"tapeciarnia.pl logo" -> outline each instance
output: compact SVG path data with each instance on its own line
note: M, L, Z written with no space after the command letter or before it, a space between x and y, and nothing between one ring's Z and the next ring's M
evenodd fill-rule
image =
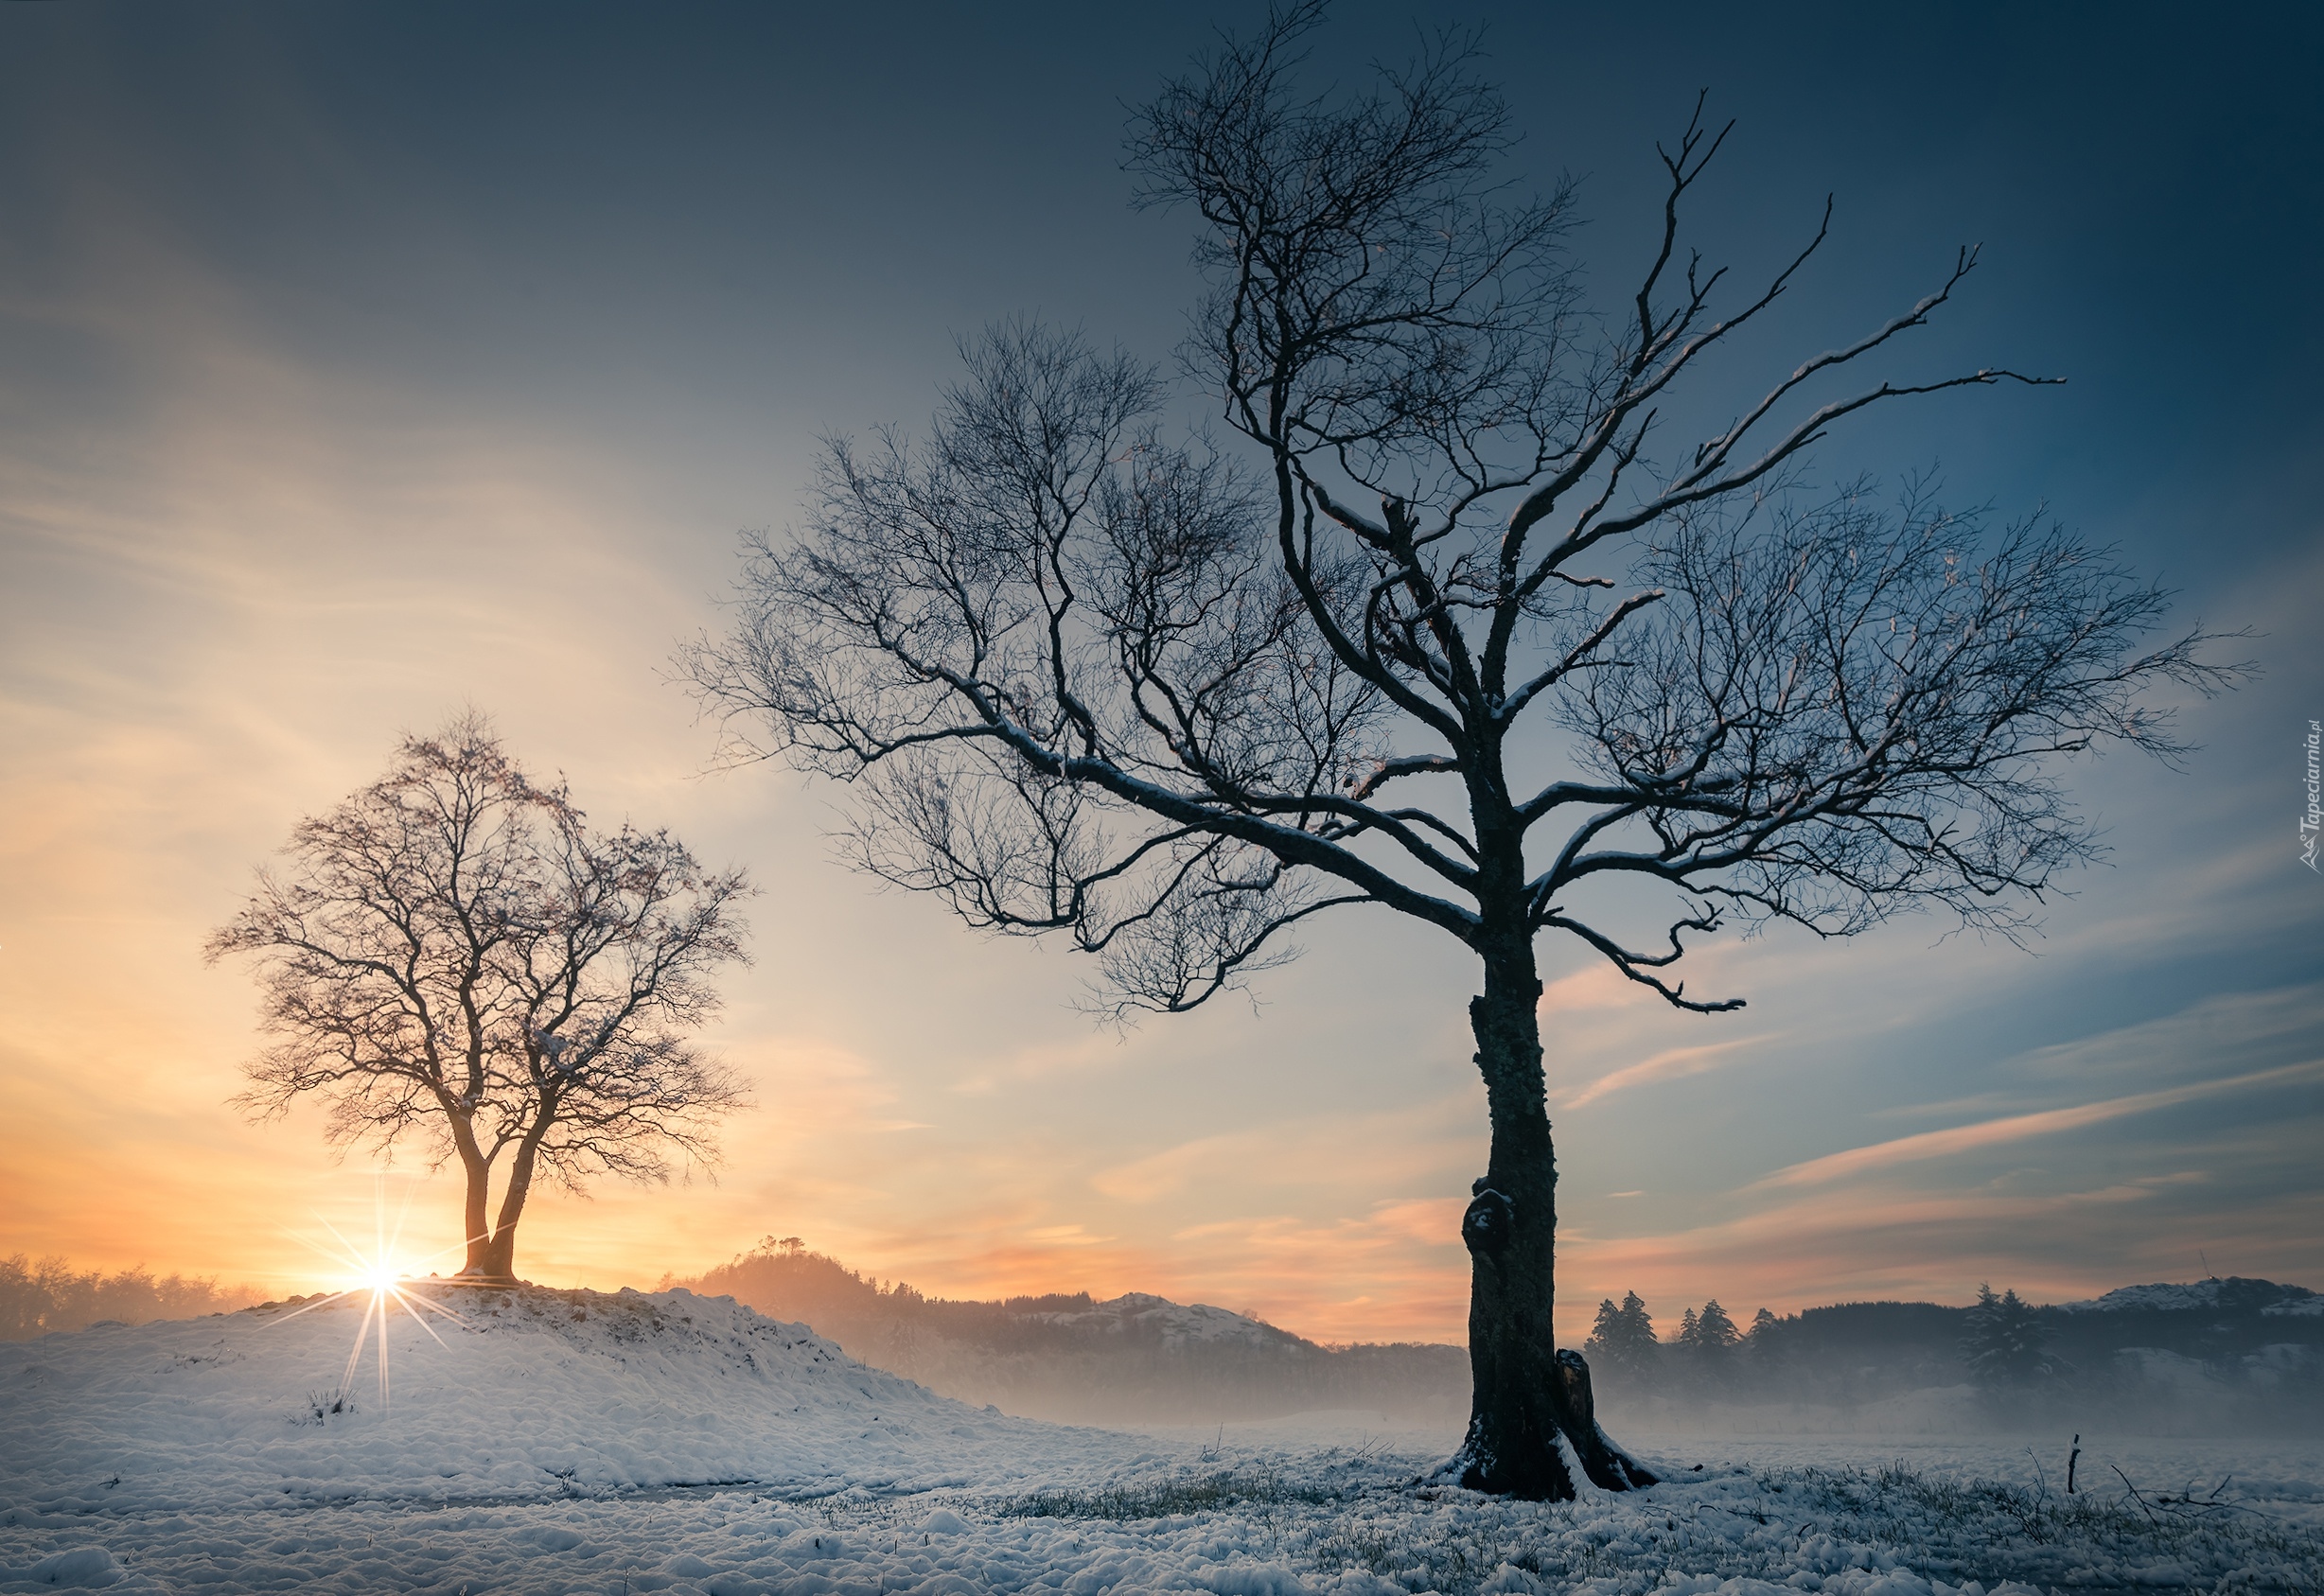
M2306 806L2298 825L2301 862L2313 871L2323 873L2318 865L2319 825L2324 816L2319 810L2319 763L2320 744L2324 744L2324 723L2311 718L2305 741L2305 774Z

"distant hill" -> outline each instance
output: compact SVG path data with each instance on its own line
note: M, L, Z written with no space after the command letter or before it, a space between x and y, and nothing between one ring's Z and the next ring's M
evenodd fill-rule
M2188 1312L2269 1317L2324 1317L2324 1298L2307 1288L2279 1284L2262 1279L2213 1277L2189 1284L2156 1284L2120 1288L2093 1300L2057 1305L2057 1311L2071 1314L2096 1313Z
M1814 1429L2111 1428L2146 1433L2304 1428L2324 1422L2324 1298L2306 1288L2235 1278L2121 1288L2090 1302L2018 1307L2019 1357L2004 1370L1971 1368L1972 1308L1914 1302L1848 1302L1765 1319L1731 1348L1649 1342L1629 1359L1593 1359L1608 1422L1652 1429L1794 1421ZM664 1282L735 1299L775 1318L806 1323L865 1362L910 1377L942 1394L1024 1416L1082 1423L1226 1423L1326 1408L1371 1409L1402 1418L1456 1423L1467 1410L1469 1377L1464 1348L1425 1342L1326 1347L1242 1314L1137 1292L1100 1302L1080 1292L982 1302L930 1298L903 1283L884 1286L801 1244L771 1242L695 1280Z
M1980 1334L1970 1307L1914 1302L1848 1302L1760 1320L1731 1347L1680 1344L1669 1320L1622 1357L1592 1352L1601 1412L1615 1429L1797 1428L1882 1430L2111 1429L2122 1433L2324 1432L2324 1296L2306 1287L2231 1277L2125 1286L2087 1301L2017 1306L2009 1359L1972 1368L1969 1343ZM1235 1422L1325 1409L1364 1409L1417 1422L1456 1424L1467 1412L1469 1376L1465 1348L1426 1342L1324 1346L1243 1314L1136 1292L1101 1302L1083 1292L960 1302L867 1279L831 1256L773 1240L699 1277L661 1283L733 1299L773 1318L807 1324L861 1360L957 1398L1025 1417L1087 1424ZM140 1269L110 1275L19 1255L0 1259L0 1343L110 1322L138 1324L239 1308L257 1293Z
M695 1280L664 1282L734 1299L771 1317L807 1324L862 1361L912 1378L942 1394L1020 1415L1073 1423L1217 1423L1333 1408L1373 1409L1401 1418L1455 1422L1466 1412L1470 1377L1464 1348L1402 1342L1328 1348L1244 1315L1137 1292L1100 1302L1083 1292L981 1302L929 1298L907 1285L880 1286L824 1254L772 1241Z

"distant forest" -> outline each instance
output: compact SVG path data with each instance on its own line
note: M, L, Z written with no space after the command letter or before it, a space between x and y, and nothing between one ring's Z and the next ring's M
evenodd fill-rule
M260 1301L260 1292L247 1288L221 1288L214 1277L156 1276L142 1266L114 1273L75 1272L64 1258L51 1256L34 1261L20 1254L0 1259L0 1341L25 1341L49 1333L77 1330L108 1321L131 1324L238 1309Z
M1716 1302L1686 1311L1672 1336L1662 1338L1638 1296L1602 1303L1586 1348L1606 1412L1648 1428L1689 1428L1711 1416L1745 1429L1778 1421L1774 1411L1832 1415L1864 1429L2108 1428L2146 1433L2308 1431L2324 1423L2324 1299L2305 1288L2236 1277L2184 1287L2127 1287L2089 1304L2036 1306L1986 1287L1969 1307L1893 1301L1840 1304L1779 1317L1762 1310L1748 1328L1736 1327Z

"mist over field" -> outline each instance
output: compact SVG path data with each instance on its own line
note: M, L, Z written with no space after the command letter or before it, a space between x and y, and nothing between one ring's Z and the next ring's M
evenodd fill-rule
M1614 1431L1747 1437L1783 1434L2264 1436L2304 1434L2324 1427L2324 1299L2304 1287L2235 1278L2127 1288L2088 1303L2028 1307L2019 1332L1980 1369L1973 1307L1859 1301L1766 1318L1728 1344L1688 1344L1668 1313L1657 1341L1639 1347L1591 1343L1600 1420ZM862 1361L962 1401L1033 1420L1110 1426L1244 1424L1323 1411L1370 1412L1392 1423L1457 1429L1470 1399L1466 1349L1429 1342L1324 1344L1232 1310L1137 1292L1101 1301L1083 1291L984 1301L934 1298L903 1282L879 1282L800 1243L770 1241L705 1274L658 1283L739 1302L777 1321L803 1324ZM138 1269L109 1274L20 1255L0 1259L0 1341L233 1312L260 1301L257 1289Z
M2324 1425L2324 1298L2299 1286L2234 1279L2124 1289L2090 1303L2025 1307L2016 1322L1981 1326L1975 1307L1897 1302L1839 1304L1765 1319L1729 1344L1681 1342L1673 1315L1663 1322L1672 1338L1632 1346L1590 1344L1601 1422L1618 1434L2131 1434L2154 1436L2298 1435ZM723 1267L674 1285L732 1298L774 1318L806 1323L859 1359L962 1400L1058 1422L1104 1425L1246 1423L1321 1410L1367 1410L1396 1421L1457 1428L1469 1402L1468 1357L1462 1347L1420 1342L1326 1346L1231 1311L1136 1293L1100 1302L1082 1292L984 1302L932 1299L902 1282L879 1283L796 1242L770 1242Z

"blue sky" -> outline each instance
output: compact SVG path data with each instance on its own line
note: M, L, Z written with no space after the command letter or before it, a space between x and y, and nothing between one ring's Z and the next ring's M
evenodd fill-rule
M768 887L718 1044L757 1085L717 1184L543 1201L525 1243L537 1277L615 1285L699 1269L773 1232L934 1289L1144 1289L1245 1308L1329 1338L1458 1337L1466 1275L1452 1219L1483 1155L1484 1117L1463 1031L1472 972L1420 930L1347 919L1246 1004L1113 1037L1068 1010L1079 973L1063 951L977 941L927 903L879 893L827 860L828 796L776 769L704 776L713 736L665 675L675 641L716 622L738 530L787 521L820 433L925 417L961 334L1028 311L1165 357L1194 292L1185 217L1131 211L1118 152L1127 108L1248 8L1100 19L1084 8L76 5L0 9L0 1109L21 1142L0 1180L0 1249L295 1280L307 1256L283 1233L371 1199L368 1176L327 1160L314 1119L253 1129L223 1106L254 1042L251 983L197 953L291 824L375 775L396 737L474 701L598 814L665 824ZM2317 1283L2324 1271L2324 882L2298 865L2300 738L2324 707L2317 655L2320 321L2309 307L2324 187L2311 9L2006 8L1408 8L1343 4L1316 49L1318 76L1351 80L1439 24L1478 20L1523 134L1519 168L1583 180L1578 256L1616 294L1650 248L1655 157L1701 90L1738 125L1697 211L1696 239L1747 280L1787 258L1836 194L1835 237L1783 315L1734 357L1721 402L1913 302L1970 242L1984 263L1900 370L2005 363L2069 382L1898 406L1826 447L1823 471L1938 469L1955 500L2052 513L2183 592L2181 619L2257 631L2258 683L2184 715L2202 749L2179 771L2115 757L2074 774L2114 852L2051 907L2033 956L1908 921L1838 948L1780 937L1710 950L1696 978L1752 1000L1718 1020L1658 1011L1563 947L1544 946L1570 1312L1633 1286L1667 1314L1715 1293L1733 1309L1893 1294L1963 1300L1981 1278L2054 1298L2212 1269ZM415 1225L455 1229L450 1191L408 1160Z

